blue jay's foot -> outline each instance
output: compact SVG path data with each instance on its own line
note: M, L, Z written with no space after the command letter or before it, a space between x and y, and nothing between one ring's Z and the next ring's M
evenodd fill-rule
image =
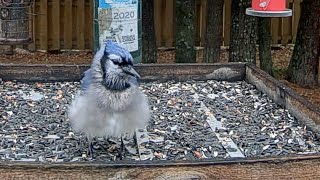
M123 160L124 156L125 150L124 144L122 136L121 135L121 139L120 150L118 154L118 158L121 160Z

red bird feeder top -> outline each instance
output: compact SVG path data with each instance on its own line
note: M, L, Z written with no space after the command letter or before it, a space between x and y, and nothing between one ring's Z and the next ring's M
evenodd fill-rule
M292 16L292 10L286 8L286 0L252 0L252 8L248 8L246 9L246 13L247 15L263 17L285 17Z

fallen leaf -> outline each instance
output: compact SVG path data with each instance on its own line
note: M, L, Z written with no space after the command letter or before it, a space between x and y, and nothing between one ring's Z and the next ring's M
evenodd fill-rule
M154 156L160 159L163 159L164 158L164 154L162 153L154 152Z
M203 158L202 157L202 153L198 152L199 151L194 151L194 156L199 159Z
M38 83L35 84L37 88L42 88L43 86L43 84L41 83L36 82Z

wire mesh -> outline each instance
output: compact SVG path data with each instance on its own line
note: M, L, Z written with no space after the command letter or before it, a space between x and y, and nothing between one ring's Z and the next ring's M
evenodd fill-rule
M0 44L7 45L12 45L27 44L32 42L32 31L33 31L32 27L33 15L32 8L33 0L0 0Z

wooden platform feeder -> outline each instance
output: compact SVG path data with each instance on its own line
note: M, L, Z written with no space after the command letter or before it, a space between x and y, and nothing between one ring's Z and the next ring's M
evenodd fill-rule
M251 16L266 17L287 17L292 16L292 10L286 8L286 0L252 0L252 7L246 9L246 14Z
M1 179L72 179L137 179L141 180L160 179L268 179L272 180L277 179L319 179L320 175L320 154L314 155L300 155L269 157L239 158L177 161L161 160L157 161L155 160L106 162L97 161L91 162L70 162L52 163L30 162L13 162L0 160L0 175ZM266 94L275 102L285 108L304 125L314 132L319 139L320 135L320 110L294 91L255 66L251 64L239 63L228 63L226 64L191 64L135 65L135 68L142 78L143 82L158 81L167 81L174 80L178 81L195 80L208 80L212 79L216 80L235 81L244 80L253 85L259 90ZM0 64L0 78L11 81L14 80L22 82L79 81L83 72L89 68L89 65L24 65Z
M32 8L33 0L1 0L0 3L0 45L19 45L28 44L32 42L32 22L31 24L33 18L32 13Z

